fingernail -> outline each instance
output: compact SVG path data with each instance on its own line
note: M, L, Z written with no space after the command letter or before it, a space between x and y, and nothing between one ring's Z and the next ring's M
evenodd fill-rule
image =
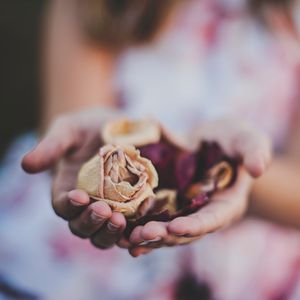
M70 202L72 205L78 207L86 205L85 204L78 202L72 199L70 199Z
M191 238L195 237L195 235L189 234L184 234L180 236L177 237Z
M173 235L176 235L174 236L183 237L187 235L183 233L181 234L177 233Z
M104 222L105 218L101 216L96 214L97 213L91 212L90 217L92 223L95 224L100 224Z
M144 241L138 244L141 246L145 246L155 242L161 241L163 239L161 237L157 237L157 238L150 240Z
M118 225L116 225L110 222L108 222L107 227L109 231L114 232L118 231L120 228L120 226Z

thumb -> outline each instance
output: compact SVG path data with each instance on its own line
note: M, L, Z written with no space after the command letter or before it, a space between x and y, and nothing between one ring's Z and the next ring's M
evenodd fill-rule
M245 168L251 176L255 178L261 176L265 172L267 168L270 164L272 156L272 146L270 140L263 135L253 130L250 130L244 134L239 135L237 139L235 139L234 147L237 154L239 154L243 159Z
M66 117L62 117L53 122L53 123L49 130L35 148L26 154L24 156L21 164L23 169L28 173L36 173L44 171L52 167L63 157L71 150L75 148L78 142L78 135L74 129L74 125L70 119Z

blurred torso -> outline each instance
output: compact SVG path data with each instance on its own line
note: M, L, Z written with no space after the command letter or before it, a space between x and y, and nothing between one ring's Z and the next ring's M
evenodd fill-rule
M190 129L205 120L234 115L250 121L264 130L272 137L277 145L282 144L288 132L299 93L299 68L300 56L295 57L288 45L283 44L281 39L250 17L241 1L236 1L225 5L224 1L194 1L178 17L176 21L176 27L164 34L155 44L138 48L127 52L122 59L119 72L119 82L127 113L136 117L147 116L154 116L173 129L182 130Z

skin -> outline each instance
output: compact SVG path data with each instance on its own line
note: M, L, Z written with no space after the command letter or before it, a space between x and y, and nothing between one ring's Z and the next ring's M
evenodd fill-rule
M46 24L46 36L44 56L44 101L41 126L43 134L40 142L35 149L25 155L22 164L24 170L30 173L36 173L46 170L53 170L52 202L54 211L68 222L71 232L83 238L88 238L97 247L103 249L111 247L117 243L121 247L128 249L131 255L136 256L148 253L156 248L184 244L200 239L207 234L228 226L240 218L247 209L250 190L252 194L250 211L258 215L289 225L300 226L299 217L299 200L300 188L298 182L300 175L299 150L300 124L295 124L292 133L291 143L280 158L276 157L267 172L265 172L270 161L270 143L261 134L239 120L222 120L216 123L205 124L199 128L198 137L217 140L229 155L239 155L244 163L239 173L239 178L235 186L230 189L215 195L211 203L196 213L187 217L178 218L169 223L153 222L138 227L133 231L129 241L122 239L122 233L126 225L126 220L122 214L112 212L109 206L102 202L91 203L86 193L75 189L77 173L82 163L92 156L101 145L99 130L104 122L119 115L116 106L116 91L113 83L115 66L117 57L115 53L108 52L100 47L96 48L86 43L79 29L72 13L72 1L55 0L50 8ZM261 175L261 179L253 181L252 179Z

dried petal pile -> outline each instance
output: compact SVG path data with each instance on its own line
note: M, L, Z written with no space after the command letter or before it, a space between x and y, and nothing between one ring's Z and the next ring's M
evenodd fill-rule
M129 219L125 233L129 234L135 226L144 224L151 220L166 221L195 212L208 202L213 193L227 188L233 184L237 175L238 160L228 157L217 143L203 141L196 151L190 151L181 146L162 129L158 123L149 120L132 122L127 120L120 120L107 124L102 133L105 146L101 148L98 154L83 166L78 176L78 188L85 190L92 199L105 201L115 210L123 213Z

